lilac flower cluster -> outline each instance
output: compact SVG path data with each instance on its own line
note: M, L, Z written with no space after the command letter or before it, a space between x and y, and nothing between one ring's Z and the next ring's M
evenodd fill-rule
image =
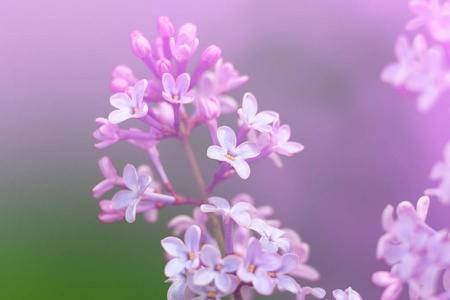
M414 37L412 43L409 42L407 37L403 35L398 37L395 46L395 53L397 61L388 65L382 70L381 77L383 81L389 83L395 88L409 92L418 94L417 103L417 109L422 112L426 112L430 110L441 96L449 90L450 86L450 63L448 50L450 45L450 2L446 0L442 4L440 0L410 0L409 7L412 13L417 16L406 24L406 31L414 31L424 26L435 44L429 47L425 37L421 32Z
M171 284L167 299L218 299L230 295L236 299L250 299L253 292L270 296L276 289L293 293L297 299L305 299L306 294L321 298L326 295L323 289L299 285L293 277L314 281L319 278L319 273L307 263L310 248L293 229L282 228L279 220L272 219L273 207L257 206L249 195L239 193L231 202L219 197L212 197L216 185L236 174L244 180L250 176L250 164L265 157L271 158L281 168L280 155L289 156L304 150L300 143L290 141L290 126L281 123L279 114L273 111L259 111L256 97L249 92L244 95L241 105L226 93L245 84L249 78L239 74L231 63L222 61L222 50L213 44L205 49L192 73L186 71L199 46L196 25L189 23L181 26L177 32L168 17L162 15L157 22L158 35L152 43L140 32L134 31L130 33L131 48L134 54L145 63L153 76L139 80L127 66L120 65L113 69L111 87L114 94L109 100L114 109L107 118L96 119L99 128L93 133L98 142L95 147L102 150L122 140L145 150L160 180L155 179L149 166L143 165L137 169L131 164L126 165L121 177L108 157L103 157L98 164L105 179L93 188L93 196L98 199L118 186L119 190L109 199L101 200L99 218L104 224L124 220L134 223L138 213L152 224L158 220L158 211L166 206L195 205L193 216L181 215L174 217L168 224L176 236L184 233L184 241L177 237L167 237L161 241L168 260L164 272ZM194 199L177 193L162 165L158 148L159 142L170 138L179 139L185 152L202 199ZM190 143L190 135L199 125L205 125L209 130L212 145L205 149L206 156L218 162L217 170L207 187L199 168ZM220 115L234 113L239 117L237 135L231 127L217 125ZM339 300L361 300L358 293L349 288L345 291L335 290L332 295ZM129 119L140 120L147 129L120 127Z
M436 231L425 223L430 201L429 197L425 196L418 200L416 208L409 202L403 202L398 205L396 211L397 219L394 219L394 208L390 204L386 207L382 215L382 227L386 233L379 239L377 249L377 258L384 261L391 267L390 271L380 271L373 274L372 279L373 283L385 289L381 297L384 300L393 300L398 298L403 289L404 284L408 284L410 299L437 300L450 299L450 236L447 230ZM439 291L439 280L443 283L444 290Z

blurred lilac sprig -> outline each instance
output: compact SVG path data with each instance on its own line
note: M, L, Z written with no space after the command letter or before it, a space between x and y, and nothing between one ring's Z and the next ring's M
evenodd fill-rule
M431 39L435 44L431 46L428 45L425 35L421 33L416 34L411 43L408 41L408 37L404 35L399 36L395 44L395 54L397 61L389 64L381 71L381 79L385 82L400 90L418 94L417 103L417 109L421 112L427 112L433 107L439 98L450 89L450 2L446 0L443 1L439 0L409 0L409 7L411 12L417 16L406 24L406 31L415 31L421 27L425 27Z
M409 299L426 299L439 300L450 299L450 236L447 229L436 231L425 222L430 202L429 197L425 196L418 200L416 208L409 202L401 202L396 209L397 219L394 219L394 207L388 204L382 215L382 227L386 233L379 239L377 247L377 258L384 261L391 267L391 271L380 271L373 274L372 279L374 284L385 288L381 300L393 300L398 298L406 283L409 288ZM439 281L443 283L444 291L439 290Z
M250 195L238 194L230 203L225 199L212 196L216 185L231 178L235 173L244 180L250 176L250 164L268 156L281 168L279 155L290 156L303 150L303 145L290 140L291 130L288 124L281 124L279 113L272 111L258 111L257 98L249 92L243 95L242 105L226 93L245 84L249 77L240 75L231 63L222 61L222 50L213 44L204 50L192 73L185 72L199 46L196 26L190 22L184 25L176 32L168 16L160 16L157 23L158 35L151 43L140 31L130 32L131 50L148 68L153 75L139 80L126 65L117 65L112 72L111 88L114 93L109 101L114 108L107 118L97 118L98 129L93 133L98 142L94 147L104 149L120 141L126 141L146 152L159 178L157 181L149 166L143 165L137 169L131 164L126 164L121 177L108 157L103 157L98 164L105 179L94 187L93 196L98 199L116 188L121 189L108 199L101 200L99 219L106 224L124 220L132 224L140 213L150 223L157 223L159 210L169 206L194 205L193 217L182 215L175 216L168 224L176 236L184 234L183 240L177 237L167 237L161 241L168 260L164 272L171 284L167 294L168 299L210 299L219 299L230 295L235 299L250 299L253 292L270 296L276 289L293 293L297 299L304 299L307 294L322 299L325 295L324 289L301 286L293 277L313 281L319 279L319 273L307 263L309 256L309 247L295 230L281 227L281 221L271 219L274 209L268 206L256 206ZM160 159L159 142L171 138L180 140L202 199L195 199L177 193ZM205 183L191 146L190 135L199 125L205 125L210 133L211 143L204 156L218 161L218 167L209 185ZM224 114L235 114L239 117L237 134L228 126L219 126L219 117ZM335 299L362 299L357 293L350 288L345 291L337 290L333 292ZM130 118L142 122L141 128L121 128Z

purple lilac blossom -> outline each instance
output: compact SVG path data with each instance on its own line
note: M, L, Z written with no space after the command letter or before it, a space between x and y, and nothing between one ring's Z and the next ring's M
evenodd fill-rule
M215 286L211 284L202 286L200 286L194 283L194 275L190 274L188 277L188 283L189 287L194 293L200 295L197 297L191 299L194 300L205 300L212 299L219 300L226 296L230 294L236 289L238 281L234 275L230 275L231 281L230 290L225 292L222 291Z
M141 80L136 83L133 89L132 95L131 99L126 93L119 93L115 94L110 98L110 102L112 106L113 106L119 109L111 112L108 118L111 123L116 124L120 123L131 118L141 118L147 115L148 109L147 104L143 100L145 89L147 88L148 82L145 80Z
M263 133L267 133L272 130L272 126L270 126L275 120L279 118L278 112L270 111L264 111L257 113L258 106L257 101L253 94L247 93L243 95L242 108L238 109L238 114L240 118L243 122L246 127L254 129Z
M227 200L219 197L212 197L207 200L212 205L208 204L203 204L200 209L206 213L215 213L221 215L225 218L230 218L234 220L237 224L244 227L249 227L251 220L251 218L248 211L256 211L256 209L250 204L243 202L237 203L231 208Z
M257 232L261 235L260 241L262 245L263 249L264 249L270 252L277 252L279 247L286 252L290 252L291 248L291 245L288 239L282 237L285 232L269 225L264 221L260 219L253 219L250 224L249 228Z
M191 94L186 94L189 88L190 82L190 78L189 74L185 73L182 74L177 77L176 82L172 75L166 72L162 77L162 82L164 90L162 94L165 100L173 104L185 104L190 103L195 99Z
M253 143L249 142L245 142L236 147L237 140L234 132L229 126L223 126L218 128L217 135L220 145L220 146L213 145L208 148L207 155L210 158L229 163L235 170L238 175L243 179L247 179L250 174L250 168L245 159L256 157L259 153L257 146Z
M109 157L105 156L99 160L98 163L100 170L103 175L105 179L96 185L92 190L94 198L100 198L102 195L111 190L117 185L123 185L123 179L117 175L117 172Z
M335 299L336 300L362 300L362 298L359 294L359 293L355 291L350 287L345 290L345 291L338 289L334 290L333 292L333 296Z
M252 283L257 292L264 295L270 295L275 287L275 283L269 275L269 273L281 268L281 259L279 255L275 253L264 252L261 244L256 238L250 238L246 257L244 262L237 271L238 278L244 282Z
M192 269L196 269L200 265L199 252L200 240L201 232L199 226L194 225L189 227L184 236L184 242L176 237L167 237L161 241L162 246L168 254L174 257L167 264L164 271L167 277L171 277Z
M233 283L233 277L229 273L235 272L241 264L242 260L241 258L235 255L228 255L222 259L219 249L215 246L207 244L202 247L200 255L200 259L204 267L193 274L193 281L195 285L204 286L209 284L214 281L214 285L222 292L226 293L232 291Z
M408 202L401 202L396 208L397 219L394 219L394 208L388 204L382 215L382 226L386 233L379 239L377 247L377 258L385 261L391 268L390 272L382 271L374 273L372 277L373 284L386 288L380 298L384 300L394 300L400 295L404 284L408 284L411 298L416 299L446 299L450 296L448 292L439 293L436 288L441 270L448 270L450 266L450 238L447 231L435 231L425 223L430 201L425 195L418 200L416 209Z

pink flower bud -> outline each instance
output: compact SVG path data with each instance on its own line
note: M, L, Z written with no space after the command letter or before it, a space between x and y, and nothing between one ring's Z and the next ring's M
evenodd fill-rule
M128 81L122 78L114 78L111 83L111 90L115 93L124 92L127 87L129 86Z
M220 115L221 110L220 109L220 103L218 99L214 97L210 97L212 98L200 98L199 103L199 110L201 117L205 120L209 120L218 118Z
M208 65L208 67L213 66L218 60L222 55L222 51L221 48L215 45L211 45L204 50L201 56L201 61Z
M137 31L132 31L134 32L130 33L131 45L132 50L135 55L140 58L144 58L148 56L149 55L151 51L151 47L150 43L141 33Z
M111 74L112 78L122 78L126 80L133 79L135 78L133 72L128 66L122 65L117 65L113 70Z
M171 62L167 59L166 58L162 58L156 62L156 69L159 75L161 76L165 73L171 73L172 71L172 66Z
M170 20L167 16L160 16L158 19L157 27L160 35L164 38L169 38L174 36L174 27Z

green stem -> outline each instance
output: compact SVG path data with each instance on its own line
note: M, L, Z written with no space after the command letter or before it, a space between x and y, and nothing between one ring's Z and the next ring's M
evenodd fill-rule
M190 143L189 136L184 127L182 122L180 129L180 137L184 150L186 154L193 174L199 190L201 194L201 200L206 203L209 196L207 191L205 182L202 176L197 162ZM225 246L224 239L217 216L213 213L209 213L208 217L211 224L211 228L216 239L222 255L225 255Z

